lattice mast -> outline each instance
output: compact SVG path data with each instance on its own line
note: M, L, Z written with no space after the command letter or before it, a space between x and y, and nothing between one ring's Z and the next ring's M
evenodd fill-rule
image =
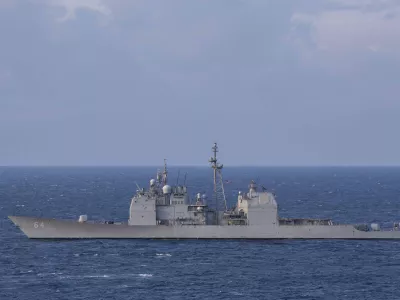
M163 175L162 180L163 185L167 185L168 181L168 176L167 163L165 158L164 161L164 170L162 174Z
M163 186L167 185L168 179L168 173L166 159L164 159L164 169L162 173L159 169L157 170L156 183L158 188L161 189L162 189Z
M219 164L217 159L217 155L218 149L217 143L214 143L214 146L212 147L213 153L213 157L211 157L209 161L211 164L212 169L213 167L214 181L214 196L216 208L217 213L218 212L220 207L224 207L224 211L227 211L227 204L225 195L223 182L222 173L223 164ZM218 216L217 219L218 221Z

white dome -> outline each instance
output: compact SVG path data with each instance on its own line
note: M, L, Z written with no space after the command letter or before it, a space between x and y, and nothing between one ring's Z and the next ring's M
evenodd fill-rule
M167 185L165 185L165 187L164 185L162 189L163 193L164 194L170 194L172 190L171 186Z
M201 194L199 193L198 192L196 196L198 200L199 199L201 198Z
M87 215L80 215L78 222L82 223L87 221Z
M202 197L203 200L207 198L207 195L205 194L203 194Z
M156 184L156 180L155 179L151 179L150 182L150 186L154 186Z

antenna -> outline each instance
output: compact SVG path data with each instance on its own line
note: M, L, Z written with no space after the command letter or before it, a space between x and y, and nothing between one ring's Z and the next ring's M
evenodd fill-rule
M138 185L136 181L135 180L135 184L140 192L140 190L141 190L139 185Z
M262 190L263 191L267 191L267 188L261 184L260 183L260 177L257 177L256 181L253 180L251 181L257 185L261 185L260 186Z
M224 211L227 211L227 205L226 200L223 183L222 172L223 164L219 164L217 159L217 155L218 149L217 143L214 143L214 145L212 148L214 156L209 159L209 161L213 169L214 177L214 195L217 214L217 224L219 224L219 217L218 212L219 206L223 206L224 207Z
M186 184L187 172L185 172L184 181L184 186L186 186Z
M162 181L161 173L159 169L157 169L157 174L156 179L158 187L159 186L161 185Z
M177 181L176 185L178 186L180 174L180 168L178 171Z
M166 185L167 183L167 176L168 172L167 167L166 159L164 159L164 164L163 179L163 185Z

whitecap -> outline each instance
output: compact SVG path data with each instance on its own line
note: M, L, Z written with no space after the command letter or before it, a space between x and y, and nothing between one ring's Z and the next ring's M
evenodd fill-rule
M243 294L238 292L233 291L231 292L230 293L230 294L238 296L243 296Z
M137 274L141 277L151 277L154 275L152 274Z
M88 278L110 278L110 275L90 275L76 276L66 275L64 276L59 276L60 279L71 279Z
M55 272L51 273L39 273L35 275L42 277L44 276L55 275L61 275L64 273L58 272Z
M157 253L156 256L164 256L171 257L172 255L168 253L162 254L164 253Z
M83 276L86 278L110 278L110 275L86 275L88 276Z

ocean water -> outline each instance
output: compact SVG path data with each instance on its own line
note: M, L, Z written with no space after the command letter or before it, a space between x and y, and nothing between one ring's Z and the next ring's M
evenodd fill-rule
M4 168L0 169L0 299L201 299L400 299L400 243L396 241L274 241L122 240L37 241L28 239L7 219L8 215L30 215L77 219L80 214L87 214L92 219L125 221L128 216L130 198L136 189L135 181L141 186L146 186L155 173L155 168L103 168ZM250 180L254 179L276 193L281 217L302 217L331 218L335 221L347 223L379 222L384 226L391 226L394 221L400 221L400 168L366 168L224 168L225 189L230 206L234 204L238 190L245 191ZM181 168L179 181L183 182L183 174L187 171L187 183L193 196L198 192L212 194L212 174L210 168ZM170 181L177 182L178 169L170 167Z

